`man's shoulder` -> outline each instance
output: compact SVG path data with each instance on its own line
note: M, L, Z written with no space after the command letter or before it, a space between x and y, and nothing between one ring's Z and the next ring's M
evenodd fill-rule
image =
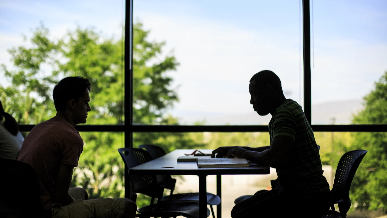
M67 132L74 132L78 133L78 131L65 120L63 118L56 116L54 117L41 123L37 124L34 128L42 130L43 129L51 130L49 129L51 129L55 131L56 132L66 131Z
M82 140L82 139L78 131L66 121L62 118L56 116L48 120L43 122L36 125L27 136L29 138L34 138L34 139L43 137L45 139L49 138L57 140L70 139L72 138L76 140ZM26 137L27 141L29 140Z
M284 108L289 109L289 110L300 109L301 107L297 102L291 99L286 99L286 101L281 105L283 109Z
M295 116L297 117L303 113L302 107L295 101L291 99L286 99L286 101L277 109L275 114L279 117L288 116Z
M290 99L286 99L284 103L277 108L273 117L282 117L284 116L293 114L295 110L299 107L298 103Z

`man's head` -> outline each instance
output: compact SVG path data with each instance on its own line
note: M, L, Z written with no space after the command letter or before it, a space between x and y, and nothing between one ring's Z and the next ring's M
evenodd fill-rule
M280 79L275 73L269 70L264 70L255 74L250 80L249 90L251 97L250 103L252 104L254 109L259 115L264 116L270 113L273 113L276 108L281 104L282 104L285 98L283 92Z
M59 82L54 88L53 93L54 104L57 112L62 112L71 114L71 118L74 125L80 123L86 123L87 112L91 110L89 106L90 97L89 96L90 87L90 83L88 79L80 77L66 77Z

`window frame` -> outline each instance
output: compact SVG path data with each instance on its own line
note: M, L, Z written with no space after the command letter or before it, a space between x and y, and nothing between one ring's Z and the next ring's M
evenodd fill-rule
M227 132L268 132L268 127L265 125L143 125L133 124L133 36L133 0L126 0L125 9L126 13L125 18L125 81L124 89L125 95L125 123L122 125L84 125L76 126L76 130L84 132L124 132L125 140L125 147L133 147L133 133L138 132ZM304 112L309 122L311 123L312 106L311 91L310 34L310 0L302 0L303 19L303 59L304 89ZM310 125L315 132L387 132L387 124L378 125L366 124L361 124L357 125ZM19 125L20 132L30 132L35 125ZM127 172L125 169L125 186L130 187ZM126 191L125 196L130 196L129 187Z

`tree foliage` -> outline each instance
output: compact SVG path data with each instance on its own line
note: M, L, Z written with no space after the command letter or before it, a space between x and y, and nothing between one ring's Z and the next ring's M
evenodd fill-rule
M25 44L8 50L12 58L13 67L1 66L1 72L11 85L7 87L0 86L0 96L6 111L12 114L20 124L36 124L55 116L55 111L53 101L51 97L53 86L62 78L68 76L81 76L91 79L91 110L88 116L87 124L121 124L125 123L124 112L124 64L123 39L108 38L97 32L92 28L83 28L79 27L58 39L52 39L48 29L42 25L32 31L32 36L29 40L25 39ZM178 125L178 120L166 113L178 99L176 92L171 85L173 79L167 74L175 69L178 64L172 53L164 55L162 49L166 42L153 42L147 39L149 31L144 30L141 23L135 23L133 29L134 33L133 90L133 119L135 123L146 124L165 124ZM72 185L81 186L87 189L91 198L106 197L124 197L123 181L124 165L117 151L119 147L124 147L124 133L96 132L80 132L85 144L79 163L79 167L75 171ZM196 148L204 146L200 141L192 138L190 134L166 133L134 133L134 146L148 143L160 145L169 151L179 148Z
M358 209L364 209L375 210L380 208L387 209L387 132L369 132L365 133L352 133L353 140L352 145L346 150L362 149L369 150L359 167L353 180L350 193L352 201L356 203ZM354 124L387 124L387 115L386 111L387 107L387 72L385 72L383 76L376 82L373 90L365 97L364 109L354 116L353 121Z
M44 69L47 65L54 66L56 65L52 57L56 56L56 53L58 49L58 43L52 42L47 38L48 30L42 26L36 29L30 41L32 45L30 48L22 46L8 50L12 57L14 68L8 69L3 63L1 66L1 70L4 74L4 78L8 78L12 85L8 87L0 87L2 102L10 109L8 110L21 124L27 124L38 123L47 118L53 116L54 107L51 103L50 93L49 92L50 86L54 81L51 75L45 75Z

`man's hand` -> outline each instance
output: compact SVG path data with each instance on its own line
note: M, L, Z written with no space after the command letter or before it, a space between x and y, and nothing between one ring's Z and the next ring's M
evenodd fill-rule
M224 147L220 147L216 149L213 152L212 150L212 154L211 157L213 158L215 157L220 158L227 157L228 155L228 151L231 149L235 148L235 146L228 146Z
M241 147L235 147L233 148L228 150L227 155L227 157L232 158L232 157L241 158L246 158L246 154L247 150Z
M68 193L70 183L72 178L73 170L74 167L69 165L61 164L60 165L57 174L54 181L54 188L52 198L52 202L55 203L60 203L62 206L67 205L74 201L74 200Z

